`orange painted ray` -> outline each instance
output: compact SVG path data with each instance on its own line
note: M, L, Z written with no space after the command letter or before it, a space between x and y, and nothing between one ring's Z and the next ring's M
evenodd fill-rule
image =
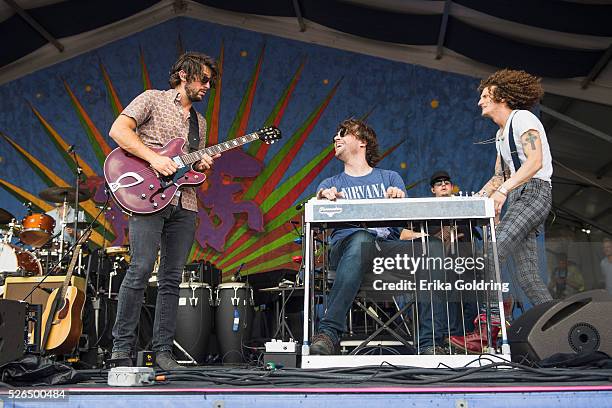
M149 74L147 68L144 57L144 52L142 46L140 48L140 56L139 60L140 62L141 72L143 84L143 89L146 90L152 89L152 87Z
M263 202L274 189L293 161L289 159L295 157L298 153L321 116L335 94L341 82L340 79L321 103L309 116L305 122L283 145L280 150L268 164L264 170L256 179L250 187L244 197L246 199L251 199L259 203Z
M31 109L41 124L55 146L73 172L76 171L76 166L73 157L67 152L69 145L58 133L44 118L32 104L28 102ZM80 155L76 154L79 164L83 171L83 174L88 177L97 175L94 171L85 161Z
M220 268L224 270L230 270L239 267L241 263L253 264L258 263L275 258L279 255L278 251L282 248L285 252L300 251L300 247L293 242L294 238L294 235L290 233L268 242L256 251L251 252L248 254L244 254L237 262L231 263L220 263Z
M3 132L0 132L3 138L21 155L28 166L34 170L37 175L41 178L43 182L49 186L56 186L67 187L70 185L54 173L39 160L23 148Z
M54 208L54 206L49 204L45 201L36 196L5 180L0 179L0 183L4 189L13 195L18 201L25 202L31 202L34 209L38 211L46 212Z
M112 150L85 110L81 103L71 89L68 83L64 80L64 86L69 95L74 107L75 107L77 115L89 139L92 148L101 166L103 166L105 158Z
M49 186L69 187L71 185L58 176L39 160L24 149L3 132L0 132L0 135L21 155L28 166L34 170L37 175ZM99 210L91 199L80 203L83 210L93 219L99 212ZM97 239L96 243L100 243L103 242L102 235L95 233L91 235Z
M305 65L306 59L304 58L291 79L288 85L268 117L264 122L264 126L274 125L274 126L278 127L293 93L301 76L301 74ZM247 152L259 160L263 161L270 146L271 145L257 141L250 145Z
M116 90L104 65L100 61L100 69L102 73L105 86L108 94L111 107L112 111L113 111L114 117L117 117L123 109L123 107L119 98Z
M271 242L289 233L295 234L292 225L286 223L274 230L263 233L256 233L249 238L252 245L248 247L248 253L256 252L257 250ZM228 252L218 264L221 266L235 263L246 254L241 250L239 251L234 251L231 257ZM297 239L297 234L293 237Z
M208 127L207 130L207 145L209 146L217 144L219 139L219 127L218 125L220 109L220 102L222 86L222 79L224 56L224 46L222 41L220 55L217 62L218 72L219 76L217 80L216 87L209 90L209 100L206 115L206 119Z
M265 49L265 43L261 50L256 64L251 75L250 81L246 88L239 107L236 113L236 115L228 132L228 140L232 139L245 133L251 111L253 101L255 94L263 60Z

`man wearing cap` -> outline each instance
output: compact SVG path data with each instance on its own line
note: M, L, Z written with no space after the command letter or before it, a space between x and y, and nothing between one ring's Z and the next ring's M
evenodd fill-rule
M438 354L447 352L439 347L443 345L445 337L462 333L473 330L470 322L475 314L475 306L461 298L453 296L449 297L438 292L418 291L417 298L419 325L418 348L419 354ZM451 237L451 230L454 235L453 240L459 241L464 239L470 234L466 228L447 225L441 228L437 226L430 226L427 232L429 236L428 241L429 257L440 257L449 256ZM453 195L454 186L448 172L441 170L433 173L430 178L431 193L438 198L449 197ZM456 275L434 268L417 272L417 280L439 280L449 282L454 282ZM409 240L421 237L421 233L405 229L401 232L401 239ZM461 323L460 319L461 315L465 316L465 324ZM445 245L435 245L441 241ZM434 323L432 326L432 314ZM461 309L463 305L463 315Z

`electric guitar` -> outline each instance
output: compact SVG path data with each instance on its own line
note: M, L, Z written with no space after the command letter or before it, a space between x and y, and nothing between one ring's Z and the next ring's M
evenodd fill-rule
M184 185L194 186L202 184L206 178L205 174L193 169L193 164L200 160L205 154L212 156L258 139L270 145L282 137L278 128L272 126L263 128L255 132L212 146L186 154L182 150L186 141L182 138L173 139L161 148L150 148L157 153L170 158L178 165L178 170L170 176L164 176L155 171L148 162L129 153L121 148L114 149L107 157L104 164L104 176L110 192L119 206L129 213L144 214L151 214L162 210L169 204L177 190Z
M58 355L71 353L78 344L83 326L81 316L86 294L74 286L70 286L72 274L75 267L82 244L89 238L92 230L87 230L84 235L80 237L74 250L63 284L52 292L48 298L42 317L42 325L41 348L50 353Z

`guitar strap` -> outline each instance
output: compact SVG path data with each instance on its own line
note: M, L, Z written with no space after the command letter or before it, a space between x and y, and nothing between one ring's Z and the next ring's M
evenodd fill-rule
M517 149L514 138L513 131L512 122L514 114L510 120L508 138L512 161L513 161L515 172L518 171L521 166L521 163L519 158ZM506 165L505 160L501 156L501 162L502 172L504 176L504 180L506 180Z
M199 129L198 116L193 106L190 108L189 131L188 135L189 149L190 153L199 149L200 138L199 133Z

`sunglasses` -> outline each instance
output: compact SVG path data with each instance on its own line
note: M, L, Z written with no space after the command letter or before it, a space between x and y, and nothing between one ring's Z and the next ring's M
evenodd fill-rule
M345 137L348 133L348 132L346 128L341 128L332 138L332 144L335 140L336 135L337 136L341 138Z
M211 82L211 78L205 75L204 75L200 78L195 79L198 80L203 84L203 85Z
M445 186L443 185L448 185L452 184L450 180L439 180L434 182L433 186L438 187Z

